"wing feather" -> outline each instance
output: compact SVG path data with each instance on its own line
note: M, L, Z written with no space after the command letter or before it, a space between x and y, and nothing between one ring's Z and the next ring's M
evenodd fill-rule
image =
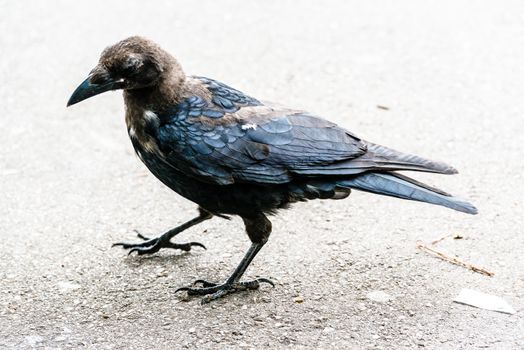
M258 183L285 183L301 177L348 176L372 170L414 170L450 173L455 170L445 164L402 153L364 141L333 123L305 112L262 103L228 86L207 78L199 78L211 97L191 96L181 103L165 111L161 116L162 122L157 131L155 137L167 163L206 181L224 185L237 182Z

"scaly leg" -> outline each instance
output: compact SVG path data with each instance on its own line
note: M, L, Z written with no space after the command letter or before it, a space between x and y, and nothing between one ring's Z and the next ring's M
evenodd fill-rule
M168 231L156 238L150 239L140 234L137 236L145 241L141 243L122 243L124 242L115 243L111 246L121 246L125 249L129 249L129 254L136 252L140 255L157 253L162 248L180 249L184 251L190 251L192 246L198 246L206 249L203 244L196 242L192 242L180 244L173 243L169 240L181 232L191 227L211 218L214 215L199 207L199 216L183 224Z
M273 281L265 278L259 278L247 281L240 281L240 279L249 265L260 250L267 241L271 230L271 222L261 213L248 217L242 217L246 226L246 230L252 242L252 244L243 258L240 263L229 278L222 284L213 283L202 280L196 280L192 286L179 288L174 292L182 291L186 291L188 295L206 295L201 301L202 305L223 296L240 291L258 289L261 283L266 283L270 284L274 287ZM202 287L194 287L198 283L202 284Z

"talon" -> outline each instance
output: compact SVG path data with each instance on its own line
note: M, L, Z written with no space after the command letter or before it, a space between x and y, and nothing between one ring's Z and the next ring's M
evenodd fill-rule
M137 248L133 248L129 250L128 255L129 256L134 252L138 252L139 250Z
M191 288L189 287L181 287L174 291L175 294L181 291L187 291Z
M273 283L270 279L264 278L258 278L257 281L261 283L266 283L270 284L274 289L275 287L274 281Z
M204 250L208 250L207 249L202 243L196 242L190 242L189 245L192 246L197 246L203 248Z
M194 286L199 283L201 283L203 288L210 287L214 287L218 285L217 283L207 282L209 281L198 279L200 280L196 280L193 282L193 286Z
M137 233L137 237L145 241L147 241L151 239L141 234L139 231L135 230L133 230Z

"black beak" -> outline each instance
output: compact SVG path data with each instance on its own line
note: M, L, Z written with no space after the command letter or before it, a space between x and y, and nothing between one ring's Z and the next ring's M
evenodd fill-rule
M101 82L96 84L89 82L93 78L90 76L79 85L73 93L67 103L67 107L73 105L86 99L104 92L112 90L120 89L124 87L124 80L118 80L116 81L110 78L105 79Z

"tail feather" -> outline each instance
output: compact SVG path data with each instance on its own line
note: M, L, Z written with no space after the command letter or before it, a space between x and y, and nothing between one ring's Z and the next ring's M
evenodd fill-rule
M344 180L337 182L337 185L343 188L347 187L358 190L379 194L405 199L419 201L439 205L470 214L477 214L477 209L470 203L466 201L450 195L440 190L424 184L405 176L390 172L367 172L350 179Z
M366 153L358 157L331 163L330 164L308 165L304 167L295 167L292 171L298 174L308 176L349 176L373 171L382 172L399 171L403 170L427 172L446 174L454 174L458 173L455 168L443 162L435 161L414 155L397 151L386 147L368 142L366 142L367 149Z
M364 163L368 162L376 164L376 167L386 170L411 170L427 172L432 172L444 174L457 174L458 172L455 168L443 162L435 161L411 154L399 152L384 146L367 142L367 146L368 152L361 157L354 160L359 161Z

